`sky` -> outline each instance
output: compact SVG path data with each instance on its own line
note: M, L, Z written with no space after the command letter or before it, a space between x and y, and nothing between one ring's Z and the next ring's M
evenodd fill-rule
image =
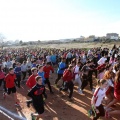
M79 38L80 36L84 36L86 37L90 35L103 36L105 36L107 32L108 33L116 33L120 34L120 9L119 4L120 6L120 0L0 0L0 33L1 33L5 36L7 40L16 40L16 39L24 41L50 40L54 40L70 38Z

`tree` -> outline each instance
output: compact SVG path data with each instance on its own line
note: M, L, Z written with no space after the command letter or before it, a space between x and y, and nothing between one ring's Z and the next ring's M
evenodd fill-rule
M21 46L23 42L21 39L19 43Z
M38 44L42 43L40 42L42 41L38 40Z
M41 42L39 39L38 42Z
M5 36L1 33L0 34L0 43L2 48L3 48Z

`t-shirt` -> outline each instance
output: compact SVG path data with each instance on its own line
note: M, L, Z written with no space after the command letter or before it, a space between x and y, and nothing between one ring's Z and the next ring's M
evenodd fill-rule
M76 79L80 78L79 73L79 67L76 65L74 69L75 79Z
M34 75L32 74L28 79L26 83L26 85L30 88L32 88L36 83L35 77L39 75Z
M6 88L13 88L15 85L14 80L15 82L16 76L15 74L7 74L5 78L6 84Z
M101 105L99 104L101 104L103 99L105 96L106 89L105 91L105 89L97 88L95 91L93 96L95 97L95 106L97 107Z
M102 57L98 62L99 66L100 65L104 64L107 59L108 58Z
M51 56L46 56L46 58L47 62L51 62Z

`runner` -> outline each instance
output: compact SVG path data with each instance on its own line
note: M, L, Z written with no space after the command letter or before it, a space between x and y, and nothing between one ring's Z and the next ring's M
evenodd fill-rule
M77 82L78 86L78 92L79 94L83 94L81 90L82 81L81 80L81 75L79 74L81 74L80 70L81 72L80 68L81 62L77 62L76 66L73 68L73 72L74 82L72 83L76 84Z
M65 70L63 74L63 76L64 86L59 90L62 91L60 90L65 90L65 91L69 90L69 94L68 97L70 101L72 101L71 97L72 99L74 85L72 79L73 81L73 73L72 75L73 71L73 66L70 64L68 68L68 69Z
M57 78L55 81L55 85L56 87L59 80L60 80L63 75L64 70L66 69L65 58L62 58L60 64L59 62L59 66L57 72L58 77Z
M43 70L45 74L44 73L45 80L45 84L47 84L51 94L53 94L53 93L49 79L50 73L51 70L53 74L54 73L54 69L53 68L48 61L45 66L44 65Z
M32 120L33 120L35 116L36 118L36 120L39 120L39 118L43 118L44 109L44 105L43 96L44 94L44 98L47 99L47 96L45 92L45 87L46 86L42 85L42 77L38 76L34 79L36 79L36 85L32 88L28 94L28 96L32 98L34 108L36 112L36 113L31 114L32 118Z
M18 101L17 98L16 90L15 83L14 84L16 77L16 75L14 73L14 69L13 68L9 68L9 72L6 76L5 79L7 91L7 95L6 93L3 93L3 97L6 98L6 94L9 98L8 94L9 96L12 92L14 96L15 105L17 106L20 106Z
M100 116L104 117L105 116L105 112L104 108L102 104L102 101L105 96L105 89L107 85L107 81L103 79L102 79L98 81L98 85L99 85L96 89L92 98L91 103L92 106L96 112L96 116L93 117L93 120L98 120Z
M37 67L36 69L35 67L31 69L32 73L32 74L28 79L26 83L27 87L28 86L31 90L32 88L36 83L36 79L35 81L36 76L38 76L37 71ZM27 107L30 107L30 105L32 102L32 100L27 100L26 103L27 103Z

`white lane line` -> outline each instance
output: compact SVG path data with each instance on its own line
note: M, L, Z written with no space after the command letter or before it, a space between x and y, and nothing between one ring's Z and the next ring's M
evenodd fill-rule
M11 120L15 120L9 116L4 112L0 110L1 115L2 114Z
M6 114L8 114L20 120L28 120L26 119L27 118L21 117L15 113L13 113L10 111L1 106L0 105L0 109L1 113L5 113L5 115L6 115L11 118L11 117ZM15 120L13 118L10 120Z

